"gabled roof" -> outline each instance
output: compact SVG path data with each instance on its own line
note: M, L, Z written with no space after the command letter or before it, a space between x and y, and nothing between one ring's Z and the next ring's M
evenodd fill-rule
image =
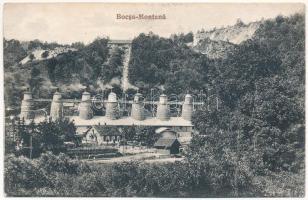
M161 138L159 139L158 139L154 145L154 147L166 147L166 148L170 147L175 143L179 143L177 144L181 145L179 141L175 138Z
M157 133L158 134L167 130L172 130L170 128L166 127L161 127L157 129L156 128L155 133Z
M101 135L106 136L122 136L123 134L115 127L106 126L102 126L97 125L93 127L96 129L95 130ZM104 128L106 128L111 130L107 131L106 130L106 129L104 131Z
M90 126L88 127L77 127L76 131L77 133L77 135L75 136L80 137L85 137L89 131L94 127Z

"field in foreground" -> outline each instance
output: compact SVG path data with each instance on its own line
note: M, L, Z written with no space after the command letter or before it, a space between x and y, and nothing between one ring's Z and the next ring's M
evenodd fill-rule
M239 176L239 181L246 181L245 187L239 182L236 191L227 185L228 180L219 187L214 185L217 184L209 174L199 174L189 162L185 161L170 163L147 163L134 161L117 163L109 163L102 165L98 165L92 162L84 162L70 159L63 154L56 156L50 153L42 155L39 159L30 160L24 157L17 158L12 155L6 157L5 162L5 189L7 196L88 196L106 196L127 197L132 196L155 197L226 197L273 196L278 197L295 196L300 197L304 195L304 173L300 174L284 173L274 173L249 179L245 178Z

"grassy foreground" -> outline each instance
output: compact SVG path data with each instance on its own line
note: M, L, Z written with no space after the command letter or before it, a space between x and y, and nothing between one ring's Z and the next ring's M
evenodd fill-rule
M89 164L78 160L72 160L63 154L56 156L50 153L42 155L40 158L31 160L24 157L17 157L10 155L5 158L5 191L8 196L72 196L79 197L83 196L90 197L96 196L107 197L111 196L122 197L136 196L145 197L215 197L254 196L293 196L300 197L304 195L304 174L294 174L290 173L274 174L246 179L247 183L245 188L238 188L236 191L227 185L219 186L209 183L210 175L206 174L198 174L191 165L187 161L165 164L147 164L140 162L127 162L110 164L96 165Z

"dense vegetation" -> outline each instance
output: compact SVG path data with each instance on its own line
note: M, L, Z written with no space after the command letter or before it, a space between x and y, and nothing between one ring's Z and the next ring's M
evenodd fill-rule
M223 104L219 110L204 110L195 112L194 121L196 129L200 131L200 135L195 137L192 143L192 151L187 159L195 159L202 158L203 164L199 162L194 163L198 166L223 171L224 165L228 166L230 162L234 166L232 176L239 176L243 174L263 180L265 185L269 184L271 189L279 187L278 180L282 180L287 184L299 177L304 177L304 145L305 141L304 112L304 22L304 15L295 15L289 18L278 17L273 20L267 20L262 24L253 38L242 43L227 59L222 61L216 68L219 72L217 77L213 79L215 88ZM298 185L303 194L304 186L304 178L298 178ZM239 185L237 177L227 179L237 180L234 184ZM218 161L218 165L208 166ZM274 177L273 182L270 181L270 177ZM229 166L227 171L232 170Z
M304 115L305 29L304 15L298 14L289 17L279 16L272 20L267 20L262 23L252 38L243 42L223 59L211 59L190 49L183 40L162 38L152 34L140 34L132 43L132 55L129 68L129 78L133 84L145 88L164 86L167 93L181 94L189 90L194 93L201 89L211 88L220 101L219 109L210 109L204 108L194 113L193 122L198 133L193 138L186 152L186 160L181 163L158 165L150 165L142 163L123 163L110 166L90 166L61 156L45 155L36 160L30 160L23 158L7 157L5 174L6 182L6 192L10 195L17 195L86 196L193 196L203 197L220 196L304 196L305 119ZM52 169L48 166L57 166ZM39 181L36 177L42 177Z
M61 152L65 152L64 142L68 141L76 143L77 146L81 143L80 139L76 137L76 128L73 122L71 122L65 118L64 119L53 121L51 119L35 124L33 121L29 124L25 124L25 120L19 120L15 121L13 127L6 127L6 133L11 135L11 136L15 135L15 137L7 137L5 141L5 149L6 153L13 153L18 156L22 155L30 157L35 158L39 157L43 153L49 151L55 154L59 154ZM14 141L14 138L18 138L18 141ZM33 147L32 148L31 154L29 147ZM15 148L18 146L18 149Z
M118 47L116 47L112 49L110 58L109 58L107 63L103 65L103 66L100 72L101 79L102 79L104 84L110 83L112 79L116 78L120 79L122 75L123 58L124 50Z
M188 89L197 90L204 88L204 84L206 81L209 68L208 59L204 56L195 52L186 45L182 40L174 39L162 38L156 35L150 34L146 35L141 33L138 37L133 40L132 47L132 53L129 68L129 78L132 84L134 84L146 90L150 88L164 86L167 93L179 94L181 92L185 93Z
M236 165L234 160L223 160L217 157L212 158L210 163L202 157L202 162L196 165L196 158L182 162L159 164L148 164L140 162L131 162L115 163L108 165L91 164L78 160L73 160L61 153L58 157L48 152L47 154L42 154L39 159L31 160L25 157L16 158L15 156L11 155L6 156L5 163L5 190L8 196L84 196L88 197L97 196L128 197L133 196L154 197L199 197L266 196L303 196L303 190L304 184L303 179L300 175L290 176L290 172L283 172L278 175L272 175L264 177L253 177L245 165ZM240 172L236 173L237 167L240 167Z
M41 57L48 56L48 51L62 45L43 43L35 40L28 43L20 42L16 40L4 40L4 54L5 90L6 104L18 108L20 101L20 95L25 88L31 88L34 97L49 98L55 87L61 87L61 91L69 98L80 97L81 91L88 87L89 91L96 92L104 88L104 84L108 84L114 77L120 80L122 73L123 50L119 48L113 48L110 50L108 46L108 39L102 38L97 38L91 43L87 45L80 43L75 43L68 47L76 48L76 51L69 51L65 53L61 53L54 57L44 60L36 60L30 61L24 64L18 62L29 54L31 58L31 52L37 48L45 49ZM114 83L119 85L119 82Z
M225 140L219 139L212 144L221 143L223 147L243 158L242 154L250 155L249 162L261 162L252 164L252 169L259 171L266 169L273 171L279 171L284 170L298 172L303 168L304 140L304 43L305 34L304 29L304 16L297 14L288 18L279 16L272 20L267 20L260 25L253 38L243 42L224 59L216 60L212 62L203 56L192 54L190 49L185 48L173 43L172 40L151 36L140 35L133 43L137 48L134 48L130 74L133 81L143 81L148 80L147 84L165 84L167 92L187 92L183 89L194 91L199 88L211 88L222 102L219 110L200 110L195 113L194 124L201 135L211 138L216 136L217 132L229 135ZM156 65L158 73L153 82L140 74L153 73L150 66ZM262 170L256 169L262 166ZM159 52L153 56L154 52ZM232 142L232 138L237 140ZM238 153L237 149L242 149Z

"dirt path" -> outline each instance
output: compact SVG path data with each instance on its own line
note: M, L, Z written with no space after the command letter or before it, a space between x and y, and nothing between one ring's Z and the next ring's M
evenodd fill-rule
M128 69L130 57L131 55L131 46L129 46L125 51L123 62L123 71L122 78L121 82L123 91L125 91L130 88L136 89L138 88L129 83L128 75L129 71Z
M87 162L96 163L108 163L121 162L125 162L135 160L142 160L154 158L159 156L161 154L155 153L140 153L140 154L124 156L120 157L109 158L93 160L87 160Z

